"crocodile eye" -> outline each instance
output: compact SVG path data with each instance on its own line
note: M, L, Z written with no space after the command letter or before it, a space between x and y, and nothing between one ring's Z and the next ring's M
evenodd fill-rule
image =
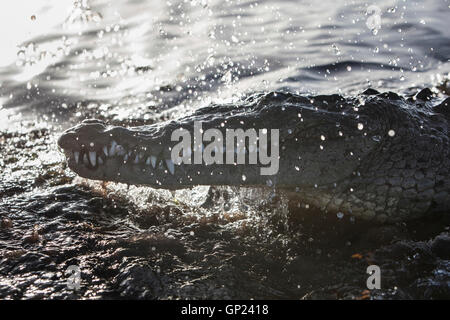
M81 122L84 124L97 124L106 125L106 123L100 120L96 119L86 119Z

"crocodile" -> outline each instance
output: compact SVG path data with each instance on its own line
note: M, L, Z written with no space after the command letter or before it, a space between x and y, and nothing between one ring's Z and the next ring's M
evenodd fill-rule
M450 153L449 138L450 98L436 95L427 88L414 95L404 97L391 92L380 92L369 88L357 96L326 95L306 96L283 92L254 93L234 103L211 104L179 119L129 128L109 125L100 120L89 119L65 131L57 141L66 156L69 168L83 178L139 185L148 185L154 188L177 189L201 185L226 185L271 188L283 191L291 198L329 213L346 214L366 220L389 222L411 220L435 213L444 213L450 209ZM278 147L279 168L274 174L261 174L260 169L268 165L260 163L204 163L174 163L171 152L179 142L173 139L173 132L180 129L191 133L196 123L201 123L203 130L214 129L225 136L227 130L278 130L277 142L269 136L272 155ZM249 136L244 136L239 149L221 150L238 155L241 151L248 159L252 146ZM260 149L262 140L257 138L256 151ZM202 151L206 150L208 143L202 142ZM195 149L197 143L188 145Z

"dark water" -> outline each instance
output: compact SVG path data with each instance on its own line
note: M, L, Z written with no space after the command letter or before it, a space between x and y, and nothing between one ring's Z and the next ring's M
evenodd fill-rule
M0 298L305 298L450 298L449 225L448 219L384 226L369 225L349 218L326 217L312 210L293 218L282 196L247 189L202 187L174 192L83 181L67 169L55 143L62 130L86 118L100 118L115 124L128 125L152 123L181 116L211 102L232 101L254 92L280 90L306 94L311 93L353 95L369 87L408 95L426 87L441 95L449 91L450 54L449 1L376 1L375 8L362 1L131 1L42 1L26 6L1 4L5 48L0 55L0 213L2 221L0 232ZM383 269L383 288L366 293L366 267L374 262ZM77 292L68 288L66 270L71 265L79 266L82 274L80 288ZM380 14L379 25L373 23L376 13Z

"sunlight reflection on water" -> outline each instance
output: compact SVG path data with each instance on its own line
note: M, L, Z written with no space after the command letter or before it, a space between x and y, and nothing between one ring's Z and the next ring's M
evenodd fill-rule
M13 63L17 57L18 47L23 42L34 37L51 33L63 22L65 18L72 8L73 0L35 0L31 1L25 0L16 0L14 1L3 1L0 5L0 28L2 31L2 49L0 52L0 67Z
M406 5L401 1L388 0L377 3L381 17L381 28L374 34L367 26L367 3L359 0L353 3L272 1L134 1L41 0L31 2L20 0L2 7L0 23L6 50L0 51L0 96L4 108L21 107L23 111L29 110L68 127L67 118L102 117L119 121L130 119L144 122L170 109L169 118L184 114L212 102L232 101L254 91L287 90L300 93L326 93L355 94L368 87L399 92L434 85L447 75L450 69L448 59L450 51L448 29L444 20L450 9L444 1L410 2Z

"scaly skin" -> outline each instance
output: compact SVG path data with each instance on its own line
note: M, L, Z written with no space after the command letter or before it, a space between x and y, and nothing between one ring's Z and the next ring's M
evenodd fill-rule
M283 93L256 94L236 105L211 105L179 120L132 128L112 127L98 120L87 120L63 133L58 142L66 154L69 167L79 175L89 179L121 182L130 184L149 185L155 188L177 189L198 185L225 185L271 187L284 190L292 197L328 212L343 212L369 220L388 221L392 222L417 218L431 212L450 210L450 170L448 125L450 117L449 106L450 97L437 103L428 89L424 89L415 98L404 99L391 92L382 94L370 89L355 98L343 98L337 95L307 97ZM279 161L279 172L274 176L260 175L260 165L236 165L230 164L214 165L172 165L170 151L177 142L171 142L171 132L182 127L192 131L194 121L201 121L204 129L217 128L225 134L225 129L279 129L280 136ZM79 153L77 162L74 151Z

